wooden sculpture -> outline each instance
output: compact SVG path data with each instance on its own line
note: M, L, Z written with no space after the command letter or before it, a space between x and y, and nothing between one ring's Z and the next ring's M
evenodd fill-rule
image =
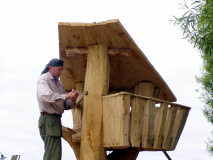
M107 159L112 160L116 159L129 160L135 160L140 151L170 151L175 149L185 124L190 107L185 106L174 103L176 98L170 89L139 48L118 20L110 20L106 22L96 23L59 23L59 37L60 59L64 60L64 70L61 79L67 93L73 89L87 92L83 100L72 112L73 113L74 129L79 128L77 133L71 131L63 126L63 137L72 147L78 160L103 160ZM108 155L106 153L107 149L113 152Z

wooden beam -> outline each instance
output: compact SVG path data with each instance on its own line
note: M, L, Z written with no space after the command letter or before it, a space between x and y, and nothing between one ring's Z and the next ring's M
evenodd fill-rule
M72 142L81 142L81 132L80 132L73 134L72 137Z
M66 53L67 57L78 57L87 56L88 50L87 48L66 48ZM125 57L131 57L132 55L132 50L130 49L108 49L108 56L113 57L120 57L118 56Z
M173 103L168 101L162 100L155 98L153 98L145 96L141 96L136 94L132 94L127 92L121 92L119 93L113 94L105 96L102 96L102 98L106 98L111 97L122 94L127 94L131 96L131 98L134 97L140 97L141 99L148 100L152 100L157 102L155 103L167 103L169 105L174 105L178 107L185 108L189 109L190 111L191 107L175 103Z
M76 133L75 132L70 130L63 126L62 127L62 131L63 139L67 141L72 148L75 154L77 160L80 160L80 143L73 143L72 140L72 135Z
M83 102L84 103L83 116L82 126L81 147L81 160L103 160L107 159L106 150L103 146L103 108L103 104L102 95L107 95L109 87L109 68L108 47L102 44L97 45L93 45L88 47L87 63L84 90L88 91L88 95L85 95Z

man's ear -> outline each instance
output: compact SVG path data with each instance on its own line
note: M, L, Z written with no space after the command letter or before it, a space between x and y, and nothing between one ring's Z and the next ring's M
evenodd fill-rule
M51 73L52 67L52 66L49 66L49 70Z

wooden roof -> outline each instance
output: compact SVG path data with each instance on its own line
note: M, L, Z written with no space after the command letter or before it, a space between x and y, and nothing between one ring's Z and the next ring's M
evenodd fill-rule
M132 51L131 55L125 56L121 55L117 56L109 56L110 62L110 78L109 91L122 91L134 89L135 85L142 81L146 81L154 83L156 88L157 86L160 90L160 94L156 98L172 102L176 101L176 98L170 89L165 82L133 40L125 29L119 21L120 20L107 20L109 21L98 23L59 23L59 39L60 59L64 60L64 68L63 72L61 76L61 80L67 92L74 88L76 82L84 81L85 77L87 59L87 56L76 56L68 57L66 53L66 48L86 48L91 45L103 44L107 45L109 49L128 49Z

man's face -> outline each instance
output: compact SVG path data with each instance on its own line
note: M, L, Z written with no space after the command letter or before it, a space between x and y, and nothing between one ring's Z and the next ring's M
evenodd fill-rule
M50 73L54 79L58 79L62 73L63 69L63 66L55 67L49 66L49 71Z

